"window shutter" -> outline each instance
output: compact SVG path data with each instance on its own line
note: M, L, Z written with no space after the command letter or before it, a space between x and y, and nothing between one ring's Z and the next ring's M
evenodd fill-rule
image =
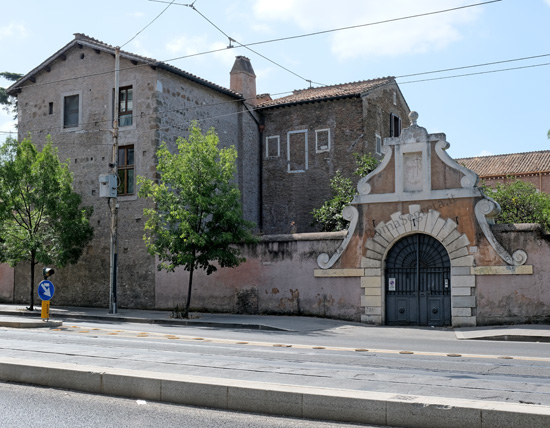
M390 137L394 137L394 117L393 113L390 113Z

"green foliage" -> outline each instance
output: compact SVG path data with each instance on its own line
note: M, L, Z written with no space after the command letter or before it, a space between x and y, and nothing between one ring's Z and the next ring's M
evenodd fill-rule
M16 100L8 95L5 88L0 87L0 102L3 106L4 110L9 113L11 112L17 114L17 104ZM22 75L17 73L7 72L0 72L0 77L10 81L16 81L22 77ZM15 120L17 116L14 117Z
M343 230L347 228L348 221L344 219L342 213L344 208L350 204L356 194L356 189L351 179L344 177L340 171L336 171L335 175L330 181L330 185L332 193L332 198L324 203L321 207L312 211L313 221L312 226L317 224L321 226L322 231L336 231ZM364 154L354 153L357 166L353 174L363 177L367 175L377 167L378 161L369 153Z
M550 230L550 195L539 192L533 184L516 179L511 182L504 184L499 184L493 189L484 186L484 192L500 204L502 210L501 214L494 220L498 223L538 223L544 226L548 230Z
M92 239L93 231L89 221L92 212L91 208L81 208L81 196L74 192L72 188L73 178L67 163L61 163L49 137L43 150L39 152L28 137L20 143L9 138L0 149L0 237L0 262L8 263L13 266L22 261L29 261L31 269L30 300L30 309L32 310L34 299L34 268L36 264L53 265L60 267L77 262L88 242Z
M212 128L204 135L196 122L193 122L189 130L189 140L177 139L177 153L171 154L164 142L157 152L158 163L157 168L160 178L158 183L140 176L137 181L140 185L139 197L152 199L155 208L146 208L143 213L147 218L144 239L150 254L158 256L160 263L157 268L172 271L179 266L190 272L188 287L187 303L182 316L188 317L192 286L193 273L195 269L204 269L208 275L216 270L216 264L222 267L235 267L245 260L236 245L257 242L251 232L254 224L243 219L240 204L240 193L234 181L237 153L234 147L218 149L218 137Z

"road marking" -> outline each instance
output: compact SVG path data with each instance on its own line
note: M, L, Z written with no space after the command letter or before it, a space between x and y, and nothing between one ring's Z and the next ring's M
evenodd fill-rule
M310 345L294 344L283 344L270 342L248 341L246 342L233 339L209 338L198 337L179 335L168 335L161 333L137 333L125 330L93 329L97 332L102 332L106 335L116 336L121 338L132 337L146 337L149 339L164 339L173 340L178 339L184 341L201 341L205 343L232 345L245 345L260 347L292 348L297 349L336 352L356 352L367 353L373 356L377 354L401 355L414 357L419 356L444 357L449 357L469 359L510 359L522 361L550 362L550 357L505 356L501 355L477 354L464 354L441 352L418 351L364 348ZM82 330L77 326L71 326L72 329L78 329L78 333L88 333L88 330ZM65 328L61 332L71 332L72 330ZM44 331L60 331L58 328Z

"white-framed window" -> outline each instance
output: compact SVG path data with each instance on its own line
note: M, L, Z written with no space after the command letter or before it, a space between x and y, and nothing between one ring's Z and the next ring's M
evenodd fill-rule
M119 89L119 127L130 126L133 124L133 90L132 86L126 86Z
M331 140L331 136L330 129L320 129L315 131L316 153L326 152L330 151Z
M81 127L82 121L82 94L79 92L72 93L66 93L62 94L62 102L63 110L61 118L62 124L62 128L67 130L72 131Z
M293 131L289 131L287 135L287 150L288 172L291 173L298 173L305 172L308 168L308 130L297 130Z
M280 136L276 135L278 136L270 136L266 137L266 150L265 154L266 158L273 158L280 157Z
M382 149L382 139L380 135L379 134L375 134L375 153L377 154L381 154L382 152L381 147Z

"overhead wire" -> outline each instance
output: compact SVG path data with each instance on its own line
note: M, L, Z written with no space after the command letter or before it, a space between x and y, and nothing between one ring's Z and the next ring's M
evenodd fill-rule
M276 62L243 44L231 37L226 33L218 26L196 8L194 3L188 6L190 7L215 28L231 41L239 44L240 47L243 47L248 50L277 66L282 69L307 82L311 84L314 83L322 86L326 86L316 82L312 82L312 79L307 79L293 71L282 65Z
M250 46L266 43L280 41L338 31L379 24L387 22L396 21L451 11L464 8L478 6L503 1L501 0L493 0L489 1L448 9L403 17L382 21L351 26L294 36L244 44L239 43L241 46L230 46L223 48L205 51L164 60L148 62L146 58L144 64L125 68L121 68L121 71L132 69L136 67L141 67L154 65L158 62L166 63L197 56L225 51L229 48L242 47L246 48ZM176 3L175 0L171 2L156 0L150 0L148 1L163 3L169 3L167 7L145 27L131 39L122 46L125 46L164 13L169 6L174 5L193 7L197 0L190 4ZM93 73L76 77L65 78L43 83L35 83L34 86L46 85L88 77L98 76L106 74L113 73L113 70L103 72ZM415 75L427 74L473 67L483 66L485 64L479 64L442 70L432 71L413 74L400 76L397 77L407 77ZM301 79L309 83L319 84L321 86L328 86L316 82L312 82L296 74ZM213 23L212 24L225 36L235 41ZM501 62L518 61L524 58L495 62L494 64ZM529 57L524 59L535 58L545 56L550 56L550 54L546 54L533 57ZM196 12L200 13L195 7ZM486 63L489 65L494 63Z
M173 4L175 0L172 0L166 7L166 8L161 11L158 15L143 28L137 33L129 40L127 42L120 46L121 48L125 46L131 42L132 41L147 28L152 24Z
M443 13L489 4L504 1L502 0L491 0L483 2L452 8L401 17L388 19L374 22L325 30L303 34L284 37L249 43L244 44L243 47L258 45L295 39L302 38L335 32L371 26L393 22ZM185 4L172 2L172 4L179 6L190 6L189 4ZM150 2L167 3L167 1L159 0L149 0ZM212 52L216 52L219 50L211 51Z

